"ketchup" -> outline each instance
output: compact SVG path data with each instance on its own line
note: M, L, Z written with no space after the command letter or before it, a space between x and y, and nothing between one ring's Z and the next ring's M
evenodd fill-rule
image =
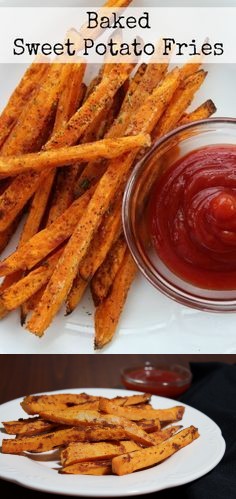
M167 397L172 397L176 398L186 391L190 387L191 381L191 377L190 373L184 370L176 371L169 370L166 368L160 368L152 366L147 368L148 367L137 368L133 370L129 370L127 377L123 375L122 380L127 389L133 390L144 391L150 393Z
M154 247L161 259L169 269L185 281L205 289L228 290L236 289L236 145L212 145L194 151L179 160L165 172L154 187L151 198L149 216L149 226Z

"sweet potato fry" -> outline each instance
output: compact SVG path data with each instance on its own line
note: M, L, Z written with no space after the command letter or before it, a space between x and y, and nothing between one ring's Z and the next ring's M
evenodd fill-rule
M52 64L49 67L44 80L36 93L24 109L20 119L14 128L14 134L11 134L2 147L1 154L5 156L35 151L40 149L41 145L41 137L47 125L52 112L56 105L62 84L67 75L66 74L67 70L66 65Z
M1 294L1 300L6 309L10 311L16 308L21 305L40 289L41 289L43 285L47 283L50 278L57 263L62 250L59 250L47 260L42 263L41 265L24 277L11 285Z
M158 445L148 449L144 449L130 453L115 457L112 461L112 470L115 474L120 475L131 473L139 469L143 469L158 463L166 459L182 448L194 441L199 435L197 428L191 426L188 428L184 429L169 439Z
M10 98L6 106L2 112L0 116L0 148L1 148L6 138L7 138L28 102L30 97L36 89L39 83L49 67L49 65L35 62L29 66L26 71Z
M142 393L138 394L125 397L117 397L110 399L112 402L118 405L127 406L131 406L139 404L142 404L150 402L152 395L147 393Z
M83 105L74 115L64 127L53 136L47 145L47 149L50 149L68 146L72 145L77 142L82 135L86 130L91 122L98 116L103 108L109 104L118 89L124 82L128 78L129 74L132 70L132 65L124 64L120 64L114 66L108 76L103 77L100 84L95 88Z
M105 442L89 443L85 442L77 443L70 444L66 449L62 451L61 456L61 462L63 466L69 466L69 465L81 462L102 460L106 459L110 459L118 455L137 450L140 450L140 446L134 442L130 441L121 441L119 442Z
M6 432L11 435L30 436L36 435L54 430L57 425L43 420L38 417L31 418L25 419L20 419L17 421L10 421L2 423Z
M123 259L127 246L123 235L123 233L113 245L102 264L101 264L91 281L90 287L93 299L95 306L98 306L108 295L115 277L119 269Z
M60 473L67 474L91 475L101 476L102 475L107 475L112 474L112 470L111 461L107 460L109 461L86 462L78 463L68 466L65 467L60 470Z
M59 430L40 435L25 437L20 437L16 439L3 439L2 444L2 452L9 454L18 454L25 451L32 452L45 452L60 446L70 444L68 443L78 441L82 442L87 441L119 440L125 438L125 433L123 429L115 428L91 428L89 427L85 429L77 428L71 428Z
M118 406L108 399L101 398L99 405L99 409L104 412L110 414L121 416L131 420L136 421L144 419L148 419L157 418L161 421L177 421L182 419L184 411L184 406L179 406L173 407L169 409L147 409L128 407L122 407Z
M49 282L45 292L38 306L27 325L28 329L32 332L38 335L42 335L45 330L50 324L69 292L82 260L86 253L93 236L100 224L102 217L109 207L125 176L127 176L131 168L137 152L132 151L128 155L124 155L117 160L112 161L99 183L88 207L81 220L69 241L56 269L55 270ZM161 115L165 107L171 99L179 83L179 70L173 70L163 81L153 93L146 101L133 120L130 128L133 134L140 132L150 132Z
M163 115L152 135L153 141L160 137L164 135L173 128L178 122L186 109L191 103L196 92L202 84L208 72L201 70L186 78L182 83L179 88L176 92L173 98Z
M108 296L97 308L95 312L95 348L99 349L105 346L112 338L115 332L130 286L133 281L137 271L136 265L129 251L127 250L120 267L114 279L111 292Z
M115 158L133 149L150 145L150 138L148 134L139 134L134 136L128 136L117 139L104 139L93 143L83 144L76 146L54 150L39 152L37 153L11 157L0 157L0 175L8 177L21 173L30 171L34 171L38 172L43 170L71 164L81 160L87 161L102 158L110 159Z
M183 116L178 123L179 126L182 125L192 122L208 118L217 111L216 107L214 103L214 102L210 99L206 101L193 111Z
M147 446L153 445L153 441L152 437L134 423L126 418L112 415L102 415L100 412L87 410L88 411L81 411L76 407L75 410L63 411L58 410L56 411L40 411L40 416L50 421L62 424L73 426L92 426L92 425L112 427L117 426L121 428L125 431L126 436L135 441Z
M62 410L74 405L78 405L86 402L96 400L98 397L90 396L85 393L77 394L66 394L62 394L52 395L34 395L26 396L23 400L21 404L22 407L25 412L30 415L34 415L39 413L43 410L58 409Z
M7 275L19 269L25 270L30 269L33 267L56 248L69 238L89 201L92 195L93 189L92 187L89 191L85 192L85 194L77 200L52 224L36 234L26 243L18 249L4 261L0 265L0 269L3 265L3 270L2 275Z

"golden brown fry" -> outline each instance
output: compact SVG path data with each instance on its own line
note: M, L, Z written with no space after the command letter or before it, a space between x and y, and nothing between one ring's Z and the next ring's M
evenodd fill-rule
M118 455L137 450L140 450L140 446L134 442L130 441L118 441L116 442L100 442L92 443L88 442L74 443L69 445L66 449L62 451L61 456L61 462L63 466L68 466L77 463L81 462L102 460L106 459L110 459Z
M40 416L47 420L61 424L73 426L90 426L95 425L103 427L105 426L113 428L115 426L122 428L125 432L126 436L135 441L147 446L153 445L153 438L149 435L137 425L133 422L123 417L105 414L104 415L97 411L87 410L86 411L80 410L78 407L73 410L69 409L70 410L40 411Z
M33 171L39 172L45 169L55 168L61 166L70 165L75 162L82 160L86 161L102 158L110 159L115 158L133 149L141 147L145 147L150 145L150 138L148 134L139 134L134 136L128 136L115 139L103 139L94 143L83 144L76 146L41 152L19 156L6 157L0 157L0 175L5 176L14 176L19 173Z
M108 76L103 77L100 84L93 91L83 105L60 131L54 135L47 145L47 149L69 146L77 142L82 135L86 130L91 122L98 116L103 108L109 104L118 89L124 82L128 78L129 74L132 70L132 65L124 64L119 64L114 66Z
M58 472L65 474L69 474L90 475L97 475L95 476L107 475L112 474L112 470L111 461L99 461L95 462L87 462L77 463L63 468Z
M217 111L216 107L214 103L211 99L210 99L206 101L193 111L183 116L178 123L178 127L179 126L192 122L208 118Z
M18 249L4 261L0 263L0 267L3 270L2 275L7 275L19 269L25 270L29 270L60 245L68 238L69 238L88 203L93 193L93 187L75 202L52 224L36 234L26 243Z
M54 424L43 420L38 417L33 418L24 419L20 419L17 421L10 421L2 423L6 432L11 435L30 436L36 435L50 431L51 431L57 426Z
M50 324L69 292L82 260L86 253L93 237L101 222L102 217L109 207L113 199L131 168L137 152L131 152L128 154L124 155L117 160L112 161L99 183L88 207L81 220L69 241L56 269L55 270L49 282L45 292L38 306L27 325L28 329L32 332L38 335L42 335L45 330ZM179 70L173 70L164 80L147 100L133 119L130 128L133 134L150 132L161 115L165 107L171 99L179 83Z
M45 74L50 65L35 62L29 66L26 71L16 88L12 94L6 106L2 112L0 116L0 148L1 148L6 138L7 138L28 102L30 97L36 89L40 81Z
M107 255L105 259L96 272L91 282L90 286L93 299L95 306L98 306L108 295L115 277L119 269L123 259L127 246L123 234L114 243L112 247Z
M127 250L120 267L115 277L110 294L97 308L95 312L95 348L99 349L105 346L112 338L115 332L130 286L137 272L137 267L128 249Z
M152 395L148 393L142 393L138 394L125 397L117 397L110 399L112 402L118 405L126 406L130 406L140 404L144 404L150 402Z
M112 461L112 470L115 474L120 475L131 473L139 469L143 469L158 463L166 459L182 448L194 441L199 435L197 428L191 426L183 430L170 438L170 439L148 449L144 449L130 453L125 454L122 456L115 457Z
M72 406L73 405L77 405L95 400L97 400L97 397L88 395L86 393L74 394L66 394L62 394L50 395L34 395L26 396L23 400L21 404L22 408L27 414L32 415L37 414L43 410L53 409L57 410L58 409L62 410Z
M42 265L37 268L21 279L11 284L1 295L1 300L6 309L10 311L16 308L21 305L40 289L41 289L43 285L47 283L50 278L57 263L62 250L59 250L52 256L47 260L42 263Z
M67 65L55 64L50 65L45 78L42 83L37 92L24 109L20 119L14 128L14 133L9 136L4 145L1 151L2 156L8 155L21 154L34 151L40 149L41 145L41 137L57 101L64 78L66 77Z
M181 406L178 406L167 409L159 409L145 408L147 409L128 407L122 407L118 406L108 399L101 398L99 405L99 409L104 412L110 414L121 416L134 421L138 421L144 419L148 419L157 418L161 421L177 421L182 419L185 407Z
M60 446L69 444L70 442L85 441L93 441L114 440L125 439L125 433L123 429L115 428L91 428L89 427L84 429L78 428L71 428L59 430L41 435L22 437L15 439L3 439L2 444L2 452L9 454L18 454L25 451L32 452L45 452Z
M187 108L191 103L197 90L199 89L208 73L202 70L201 70L186 78L177 90L172 100L163 115L152 135L153 141L160 137L164 135L172 129L176 125Z

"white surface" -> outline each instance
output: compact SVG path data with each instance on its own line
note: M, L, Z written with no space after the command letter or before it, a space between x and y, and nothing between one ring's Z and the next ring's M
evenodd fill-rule
M27 487L47 492L79 496L102 497L128 496L157 491L190 482L204 475L216 466L223 456L225 451L225 443L219 428L213 421L202 413L182 403L186 407L182 423L185 428L191 425L198 427L200 435L198 439L162 463L149 469L121 477L115 476L67 476L58 474L58 454L55 459L55 452L41 454L10 455L0 454L0 477L7 480L12 481ZM22 399L17 399L0 406L0 420L5 421L15 419L26 416L19 404ZM85 391L89 394L110 397L127 395L127 391L110 389L87 389L73 390L67 389L64 393L77 393ZM167 408L179 404L179 402L165 398L153 396L152 403L155 408ZM128 391L129 394L136 393Z
M167 298L156 290L139 275L131 289L115 338L102 352L110 354L127 353L212 353L236 353L235 326L235 314L215 314L197 311L180 305ZM18 311L11 314L0 323L0 353L35 353L39 354L48 353L93 353L93 306L89 294L73 314L65 318L62 310L41 340L27 332L20 326ZM235 85L236 79L236 65L210 65L207 79L194 101L194 107L209 98L213 98L218 110L216 116L236 117ZM20 65L0 65L0 109L3 107L9 95L16 85L24 68ZM15 248L16 238L9 246L4 256L11 252Z

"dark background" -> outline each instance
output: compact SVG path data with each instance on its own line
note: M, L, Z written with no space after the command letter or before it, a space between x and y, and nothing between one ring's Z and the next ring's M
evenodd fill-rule
M28 394L40 392L67 388L94 387L114 388L121 386L120 373L120 369L127 366L143 364L146 360L153 363L166 361L186 363L191 362L217 362L236 363L236 355L30 355L1 355L0 358L0 403Z

